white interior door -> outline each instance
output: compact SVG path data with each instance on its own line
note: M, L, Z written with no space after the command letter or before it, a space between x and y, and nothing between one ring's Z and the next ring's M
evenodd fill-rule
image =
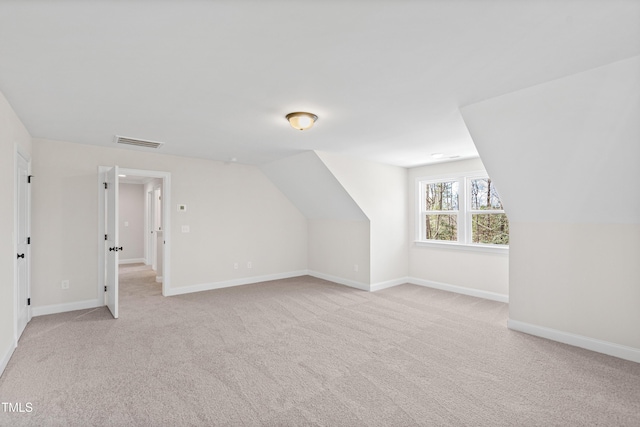
M146 209L147 226L146 233L146 264L151 265L153 269L155 265L154 248L154 230L153 217L154 219L153 211L153 192L148 190L147 194Z
M17 160L17 231L16 236L17 240L16 244L17 252L17 309L16 340L20 337L23 331L31 317L28 303L29 295L29 266L30 262L29 239L29 165L27 160L18 153Z
M119 210L118 201L118 189L119 183L118 170L118 166L114 166L105 173L105 229L106 233L105 246L105 255L106 275L105 273L106 299L107 305L114 318L118 318L118 277L119 251L123 249L119 247L118 224L118 214Z

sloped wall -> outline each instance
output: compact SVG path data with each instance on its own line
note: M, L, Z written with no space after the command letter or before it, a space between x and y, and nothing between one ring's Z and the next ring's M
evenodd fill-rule
M622 352L622 356L640 361L640 237L640 198L636 187L640 180L640 56L631 58L465 107L462 113L489 174L498 186L511 222L510 267L510 320L531 326L533 330L542 331L546 328L566 337L573 335L612 344Z

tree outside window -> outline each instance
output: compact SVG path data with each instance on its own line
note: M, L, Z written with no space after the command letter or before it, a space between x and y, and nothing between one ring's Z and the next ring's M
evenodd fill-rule
M419 181L420 201L419 241L431 241L454 242L477 245L509 245L509 224L498 193L491 179L485 176L463 177L450 179L434 180L423 180Z

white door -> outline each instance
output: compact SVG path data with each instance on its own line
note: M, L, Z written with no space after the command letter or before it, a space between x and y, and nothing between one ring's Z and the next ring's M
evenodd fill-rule
M29 230L29 162L18 153L17 158L17 231L16 235L17 241L17 309L16 340L20 337L23 331L31 317L30 308L28 303L29 295L29 270L30 272Z
M154 253L155 249L154 241L154 216L153 191L147 191L147 201L146 205L147 209L146 215L147 215L147 231L146 264L151 266L155 271L155 257Z
M105 230L106 234L105 245L105 259L106 270L105 279L106 290L105 288L107 305L114 318L118 318L118 275L119 253L122 248L119 247L118 227L118 189L119 183L118 170L118 166L114 166L105 173Z

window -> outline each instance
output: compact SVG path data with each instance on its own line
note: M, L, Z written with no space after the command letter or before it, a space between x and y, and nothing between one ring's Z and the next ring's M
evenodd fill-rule
M457 241L457 227L459 210L458 197L459 183L455 181L436 182L425 183L423 194L425 198L424 202L425 206L424 224L425 230L425 238L429 240L436 240Z
M471 243L508 245L509 241L509 223L498 194L490 178L476 178L468 180L469 184L471 205L469 210L471 225Z
M429 180L423 179L418 181L419 201L418 242L429 242L454 243L466 245L507 246L509 242L509 224L498 193L491 179L486 176L478 175L470 175L450 178Z

